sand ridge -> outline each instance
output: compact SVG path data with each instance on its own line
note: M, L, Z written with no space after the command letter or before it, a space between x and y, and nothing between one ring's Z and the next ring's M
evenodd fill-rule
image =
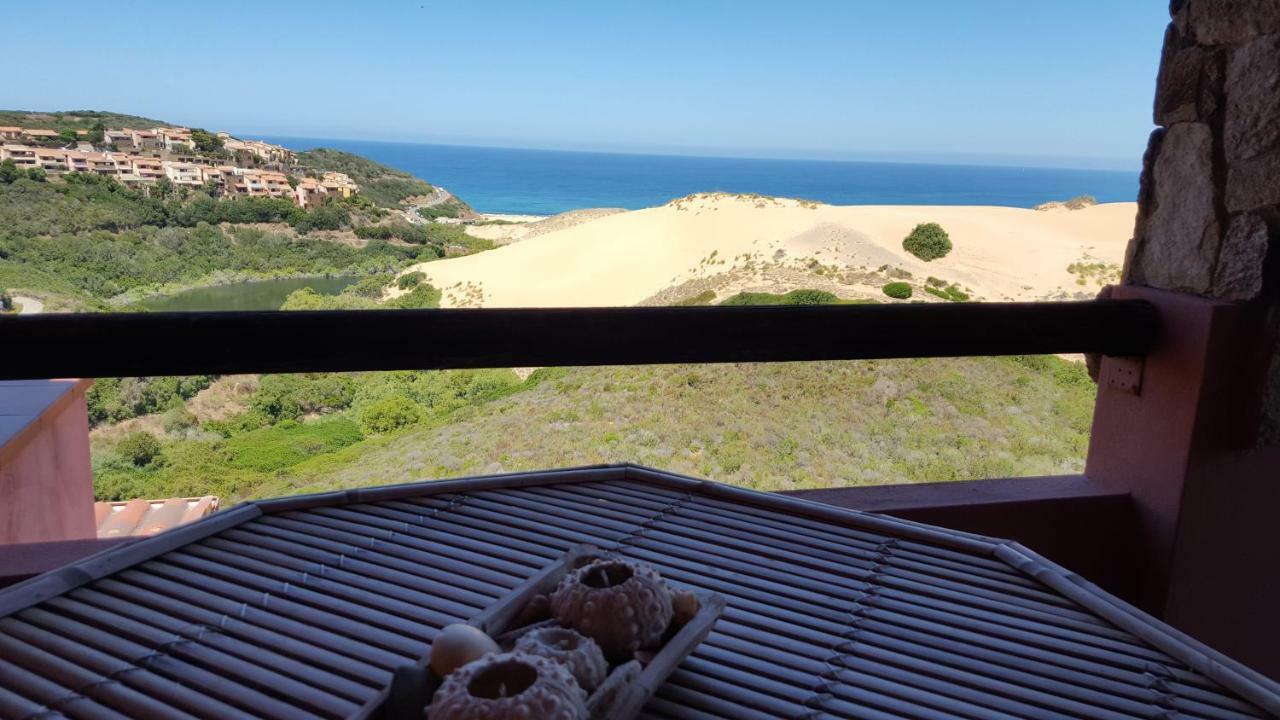
M887 266L910 273L919 282L932 275L963 286L981 300L1032 300L1096 292L1097 286L1082 286L1067 267L1084 259L1118 269L1133 228L1136 203L1109 203L1071 211L979 206L832 206L807 201L716 193L692 195L655 208L591 216L484 253L412 266L445 292L443 306L533 307L635 305L670 287L731 271L767 273L769 266L810 267L863 271ZM949 232L955 249L946 257L926 264L902 250L902 240L917 223L938 222Z

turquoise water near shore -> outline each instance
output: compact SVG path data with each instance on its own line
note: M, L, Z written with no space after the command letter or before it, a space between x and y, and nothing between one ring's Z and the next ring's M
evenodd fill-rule
M142 303L148 310L158 312L203 311L247 311L278 310L289 294L304 287L309 287L321 294L334 295L360 279L356 277L328 277L317 276L251 281L195 288L171 295L151 298Z
M803 198L834 204L991 205L1025 207L1087 194L1103 202L1134 201L1137 195L1138 173L1121 171L866 162L835 162L620 154L532 150L308 138L268 137L262 139L297 150L326 146L361 155L408 172L446 188L481 212L548 215L581 208L614 207L633 209L657 206L694 192L723 191Z

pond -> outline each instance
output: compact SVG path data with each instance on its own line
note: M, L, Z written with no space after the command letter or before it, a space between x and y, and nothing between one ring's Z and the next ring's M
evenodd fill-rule
M350 276L328 277L317 276L242 282L230 284L195 288L172 295L150 298L142 303L148 310L160 312L191 311L246 311L277 310L291 292L308 286L318 293L326 295L335 295L361 278Z

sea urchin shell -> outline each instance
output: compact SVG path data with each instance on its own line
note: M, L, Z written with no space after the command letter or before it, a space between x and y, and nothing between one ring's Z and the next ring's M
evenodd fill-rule
M566 576L551 597L551 614L562 625L572 628L597 642L607 658L614 663L628 660L636 650L656 646L672 620L672 593L655 570L647 565L619 559L601 559L582 567Z
M549 658L517 652L486 656L457 669L446 678L433 697L427 716L431 720L583 720L587 717L584 693L566 667Z
M608 672L608 665L601 650L595 641L571 629L556 627L546 627L531 631L520 637L515 646L516 651L547 657L563 664L573 675L580 687L589 694L603 681Z

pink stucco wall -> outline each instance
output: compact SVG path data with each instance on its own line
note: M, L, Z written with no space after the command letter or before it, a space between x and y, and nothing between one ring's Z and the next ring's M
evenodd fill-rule
M85 393L91 383L87 380L59 380L43 382L66 383L66 390L46 405L20 409L33 416L0 445L0 544L42 542L96 537L89 444L89 433ZM33 395L25 386L4 387L7 406L0 402L0 415L10 411Z

